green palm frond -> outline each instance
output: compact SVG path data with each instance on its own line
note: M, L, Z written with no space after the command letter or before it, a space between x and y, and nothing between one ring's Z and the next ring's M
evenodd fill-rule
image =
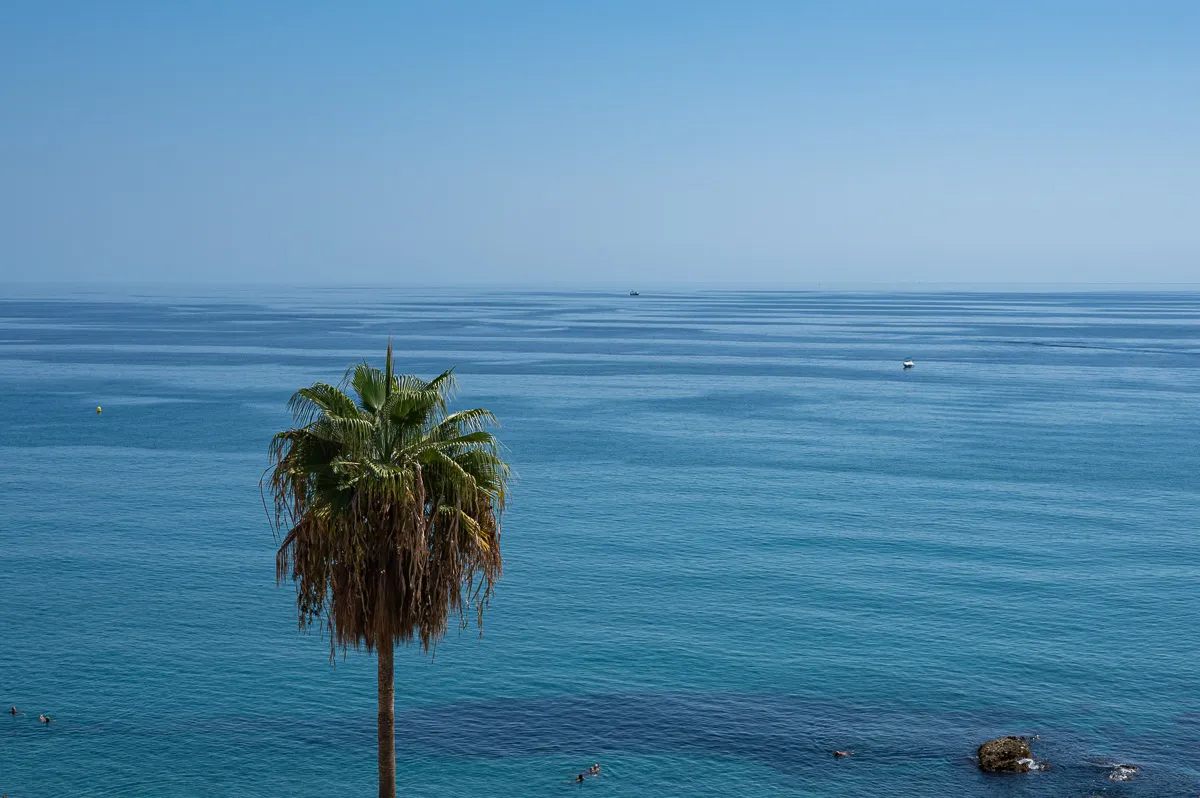
M369 413L376 413L384 402L389 391L388 381L384 372L363 362L354 368L351 383L358 398L358 405L365 411Z
M288 406L296 423L302 426L309 424L321 414L325 414L344 418L359 417L360 411L351 398L338 388L324 383L316 383L310 387L298 390L289 401Z
M447 415L438 425L438 429L443 430L447 433L460 433L464 431L477 431L499 426L499 422L490 411L480 408L460 411Z
M443 402L443 408L453 397L457 389L457 383L453 374L454 368L445 371L436 377L427 384L427 387L438 392L442 396Z

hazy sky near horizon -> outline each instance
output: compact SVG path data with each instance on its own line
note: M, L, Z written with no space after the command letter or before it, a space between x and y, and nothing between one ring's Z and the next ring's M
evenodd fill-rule
M1200 273L1200 2L1054 2L525 2L73 2L6 0L0 7L0 276L7 280L213 281L584 286L636 286L691 283L762 286L833 282L1196 282Z

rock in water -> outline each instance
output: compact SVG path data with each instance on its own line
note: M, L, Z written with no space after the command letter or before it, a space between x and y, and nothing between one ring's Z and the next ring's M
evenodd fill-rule
M1034 764L1030 747L1024 739L1012 736L987 741L979 747L977 754L980 769L985 772L1029 772Z
M1139 766L1131 764L1119 764L1114 766L1108 777L1110 780L1120 782L1132 780L1135 774L1140 770Z

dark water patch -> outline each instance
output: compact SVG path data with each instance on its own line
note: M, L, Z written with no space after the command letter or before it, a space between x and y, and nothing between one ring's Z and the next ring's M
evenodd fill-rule
M1047 728L1044 717L1000 711L953 712L821 702L796 696L722 693L678 693L674 694L626 694L471 702L406 710L398 719L398 746L440 755L495 758L560 755L676 754L738 757L758 762L795 778L830 770L833 750L853 750L853 764L880 770L923 763L948 767L964 783L978 781L973 752L979 743L1000 733L1039 733L1036 755L1052 764L1046 774L1032 774L1021 787L1037 795L1062 795L1104 784L1117 761L1094 755L1096 742L1078 731ZM1140 789L1165 790L1200 788L1183 767L1185 752L1169 741L1128 734L1105 740L1104 747L1127 745L1131 753L1152 754L1155 767L1139 771Z
M837 767L871 771L876 780L886 780L889 769L905 775L915 768L945 771L952 782L970 786L982 780L1028 795L1086 795L1090 789L1105 795L1170 795L1200 788L1200 780L1186 768L1188 752L1171 741L1127 732L1100 743L1086 731L1050 728L1038 714L994 710L936 711L910 707L875 707L785 695L680 692L676 693L588 695L461 702L397 709L397 748L401 757L460 757L496 760L572 756L585 760L597 758L611 766L630 756L734 757L755 762L791 778L812 779ZM314 749L374 745L374 717L341 715L274 718L260 715L192 716L185 720L141 717L129 712L122 718L78 722L66 717L50 728L0 719L0 740L14 741L33 735L121 740L124 745L183 737L221 738L229 745L261 746L266 740ZM1004 733L1038 734L1034 754L1051 765L1049 771L1023 776L984 777L977 772L973 753L979 742ZM1122 784L1128 792L1112 792L1114 768L1137 757L1138 769ZM836 750L853 751L851 759L838 764L831 755ZM1097 753L1098 748L1125 748L1117 757ZM901 794L911 794L911 784L898 786Z

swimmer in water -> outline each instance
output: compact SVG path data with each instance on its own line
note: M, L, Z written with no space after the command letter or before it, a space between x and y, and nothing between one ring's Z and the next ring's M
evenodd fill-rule
M44 714L39 714L39 721L46 724L50 723L53 719L49 716Z
M20 711L14 706L12 706L9 711L9 714L14 716L20 713Z
M584 781L585 775L586 774L580 773L576 776L575 782L577 783L581 783Z
M589 773L594 776L599 775L600 773L600 766L598 763L594 763L589 770Z
M851 756L854 752L850 752L839 750L833 752L834 758L843 758Z

